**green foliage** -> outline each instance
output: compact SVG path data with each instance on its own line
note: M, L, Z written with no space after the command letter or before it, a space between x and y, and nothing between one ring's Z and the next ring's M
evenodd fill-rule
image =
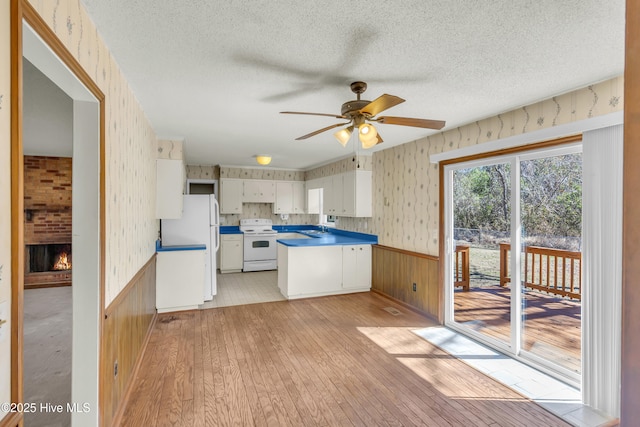
M521 207L521 215L524 234L528 236L580 236L582 220L582 166L581 153L523 161L520 165ZM510 173L510 164L503 163L454 171L453 203L454 207L454 227L508 232L510 225L511 196Z

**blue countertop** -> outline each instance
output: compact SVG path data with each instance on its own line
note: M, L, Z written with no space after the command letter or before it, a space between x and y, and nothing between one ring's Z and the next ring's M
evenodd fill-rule
M156 240L156 252L184 251L201 250L206 250L206 244L183 245L163 246L160 240Z
M376 235L361 233L329 228L326 233L314 234L313 231L320 231L320 227L313 225L273 225L272 228L280 233L300 233L312 238L307 239L303 238L297 239L278 239L277 242L287 246L295 247L314 246L345 245L368 244L377 244L378 240ZM220 234L242 234L238 226L220 226Z
M377 244L378 240L377 235L353 232L336 229L330 229L326 232L317 234L311 233L305 233L305 231L319 231L319 227L312 226L309 228L298 230L289 230L292 232L298 232L312 238L308 239L303 238L297 239L278 239L277 242L286 246L293 247L331 246L338 245Z
M220 234L242 234L242 233L239 228L239 226L220 226Z

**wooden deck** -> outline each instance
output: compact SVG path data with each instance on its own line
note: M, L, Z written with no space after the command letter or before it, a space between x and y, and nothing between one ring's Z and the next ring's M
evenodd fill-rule
M198 311L159 315L122 421L122 426L156 426L160 425L203 426L225 425L326 426L424 425L435 426L467 425L480 426L563 426L567 424L530 401L451 356L412 333L413 329L434 326L433 322L373 293L357 294L229 307ZM386 310L390 306L401 313L395 316Z
M527 290L525 297L525 332L523 336L523 349L556 362L561 365L576 372L580 372L581 314L580 301L572 300L533 290ZM493 286L471 287L469 291L456 290L454 297L455 320L476 330L506 342L510 341L510 289L501 287L497 284Z

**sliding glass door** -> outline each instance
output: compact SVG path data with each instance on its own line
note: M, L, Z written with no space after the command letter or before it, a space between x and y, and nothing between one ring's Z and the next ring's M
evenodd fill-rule
M499 278L499 256L500 244L510 242L511 192L510 163L494 163L462 168L452 171L452 211L454 248L453 307L453 320L457 323L509 345L511 338L511 297L508 287L501 286Z
M447 285L445 319L447 324L502 351L549 369L573 380L579 380L581 361L581 285L582 175L581 144L527 152L445 166L445 195L446 281Z

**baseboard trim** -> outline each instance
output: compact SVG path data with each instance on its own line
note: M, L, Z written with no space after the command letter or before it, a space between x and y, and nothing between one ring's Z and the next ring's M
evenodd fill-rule
M371 288L371 292L376 293L376 294L388 299L401 306L413 312L428 318L435 321L440 325L442 324L437 317L434 317L433 315L419 309L407 303L376 289Z
M132 371L126 386L125 391L112 420L111 426L119 426L120 424L129 399L132 392L134 383L143 360L153 330L158 316L157 311L153 316L148 328L146 335Z

